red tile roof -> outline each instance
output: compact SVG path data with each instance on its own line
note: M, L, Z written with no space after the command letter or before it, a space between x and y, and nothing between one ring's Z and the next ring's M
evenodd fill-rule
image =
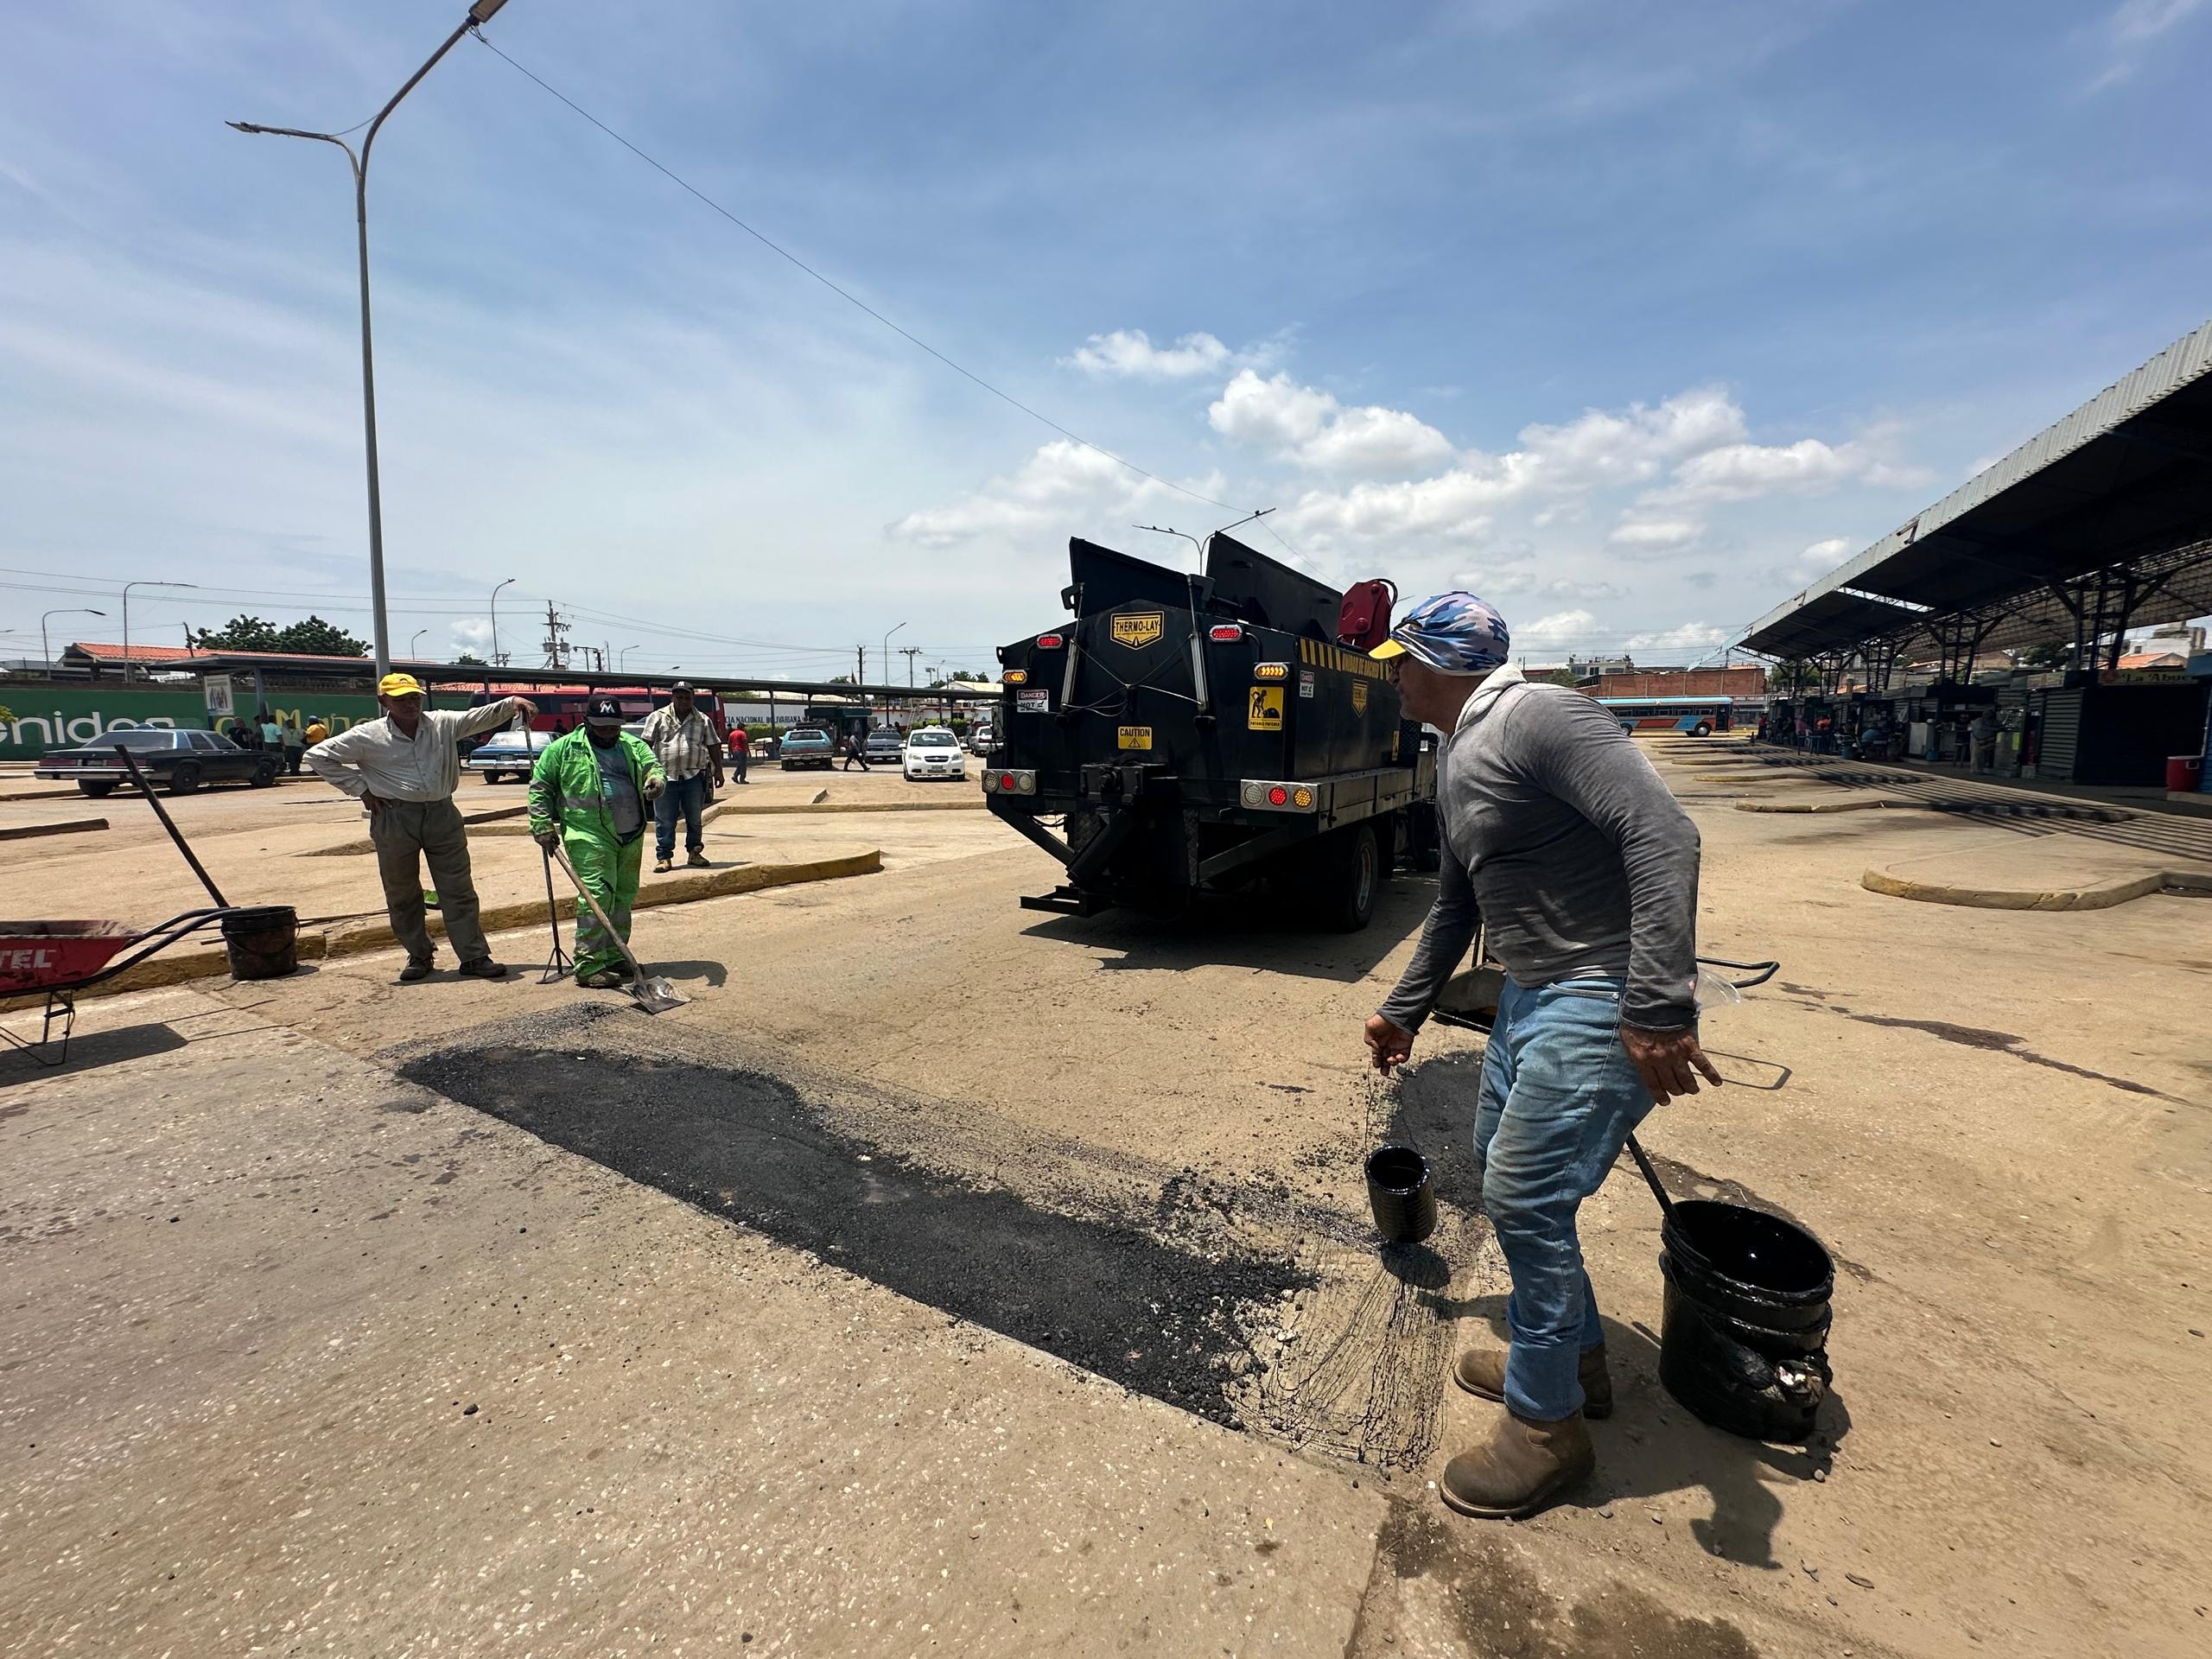
M129 649L129 658L134 663L175 661L195 657L201 653L179 647L134 643ZM121 663L125 658L124 647L120 643L72 642L71 648L92 658L97 661Z

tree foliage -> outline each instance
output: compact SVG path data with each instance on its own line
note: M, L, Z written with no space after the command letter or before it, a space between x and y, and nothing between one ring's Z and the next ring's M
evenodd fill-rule
M280 626L258 617L241 614L219 629L200 629L193 635L193 644L200 650L277 652L340 658L359 658L367 655L367 643L317 616Z

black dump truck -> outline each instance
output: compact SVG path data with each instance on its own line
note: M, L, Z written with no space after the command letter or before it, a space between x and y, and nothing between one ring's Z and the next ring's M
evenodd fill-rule
M1023 899L1025 907L1087 917L1114 904L1173 912L1202 893L1266 892L1324 926L1348 931L1367 925L1379 886L1402 863L1436 868L1435 758L1381 666L1344 634L1357 608L1338 592L1218 532L1205 543L1204 575L1188 575L1077 538L1070 542L1071 582L1060 596L1072 620L1000 651L1004 698L982 782L989 810L1066 865L1067 880L1049 894ZM1388 626L1387 600L1379 623L1369 616L1361 637L1372 643Z

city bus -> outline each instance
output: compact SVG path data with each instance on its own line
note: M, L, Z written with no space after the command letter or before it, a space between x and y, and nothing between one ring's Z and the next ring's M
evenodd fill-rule
M1661 697L1600 697L1596 700L1619 719L1624 730L1629 733L1670 732L1700 736L1732 730L1735 698L1724 696Z

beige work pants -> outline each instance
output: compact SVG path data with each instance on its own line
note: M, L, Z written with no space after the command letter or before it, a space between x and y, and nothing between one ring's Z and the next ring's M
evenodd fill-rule
M372 817L371 830L391 923L397 938L413 961L429 962L435 945L427 929L420 866L426 862L449 941L462 962L488 957L491 952L478 921L479 900L474 886L465 827L453 800L424 803L386 801Z

